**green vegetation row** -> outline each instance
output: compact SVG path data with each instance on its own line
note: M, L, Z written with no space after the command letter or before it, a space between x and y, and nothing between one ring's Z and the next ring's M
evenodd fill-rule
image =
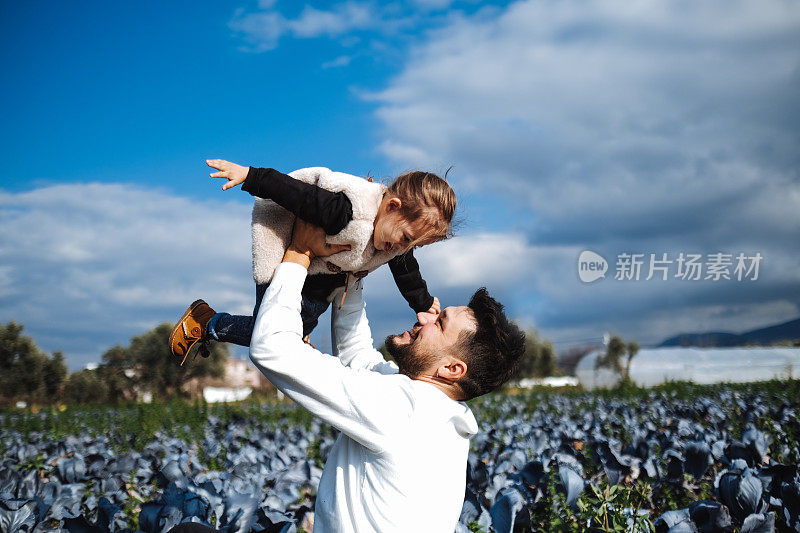
M116 451L123 453L132 449L140 451L153 439L157 432L182 439L188 443L200 443L204 438L210 417L218 418L222 426L233 420L247 420L272 428L285 428L297 426L310 427L313 417L309 412L293 404L255 398L246 402L210 404L200 400L190 401L179 398L174 398L166 402L138 403L133 402L112 406L107 405L85 406L51 406L40 409L7 409L0 412L0 432L17 431L25 437L40 436L59 441L71 435L87 435L93 437L113 433L122 437L110 443ZM0 450L0 458L8 451Z
M291 402L279 402L261 395L239 403L209 404L201 400L190 401L179 397L150 403L128 402L115 405L66 405L19 409L10 408L0 409L0 431L15 430L27 437L33 433L43 432L56 439L82 433L94 436L106 433L110 429L129 430L136 442L146 442L158 431L195 441L201 438L209 417L213 416L223 421L238 419L251 419L269 424L279 423L310 425L311 415ZM531 413L536 409L548 406L548 397L565 396L581 400L581 406L589 410L597 406L598 402L617 399L647 401L655 397L689 401L702 397L714 397L723 391L735 391L745 396L759 394L778 403L794 398L794 405L800 405L800 379L748 383L729 383L705 385L676 381L650 388L638 387L629 383L614 388L588 392L579 386L553 388L541 387L525 390L507 388L497 393L468 402L481 422L491 424L497 420L501 409L511 394L516 402L524 406L520 414ZM738 406L725 406L735 411Z

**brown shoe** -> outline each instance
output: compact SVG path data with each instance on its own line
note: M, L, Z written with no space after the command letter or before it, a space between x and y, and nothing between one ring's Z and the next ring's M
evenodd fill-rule
M308 335L302 338L302 339L305 344L307 344L313 348L316 349L316 348L310 341L310 336Z
M183 365L190 350L198 341L202 341L201 351L206 358L209 352L206 346L207 338L207 327L210 320L215 315L215 311L202 299L198 299L190 305L173 329L170 335L169 340L170 349L175 356L182 359L180 364Z

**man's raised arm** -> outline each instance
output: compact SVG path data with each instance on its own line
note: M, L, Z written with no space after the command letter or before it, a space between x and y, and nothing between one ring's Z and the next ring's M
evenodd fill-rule
M338 357L342 364L357 369L366 369L385 374L394 374L398 372L398 367L394 363L385 360L380 352L375 350L362 295L362 283L359 279L354 285L349 288L343 303L341 309L334 305L331 327L334 354ZM340 301L337 296L333 301Z
M259 308L250 347L250 359L276 387L298 404L370 449L380 451L400 431L398 422L410 413L412 405L402 387L395 387L385 380L394 380L395 376L383 376L375 372L360 371L344 366L335 358L321 353L302 341L301 292L311 258L315 255L328 255L341 250L339 246L325 244L323 231L298 219L295 223L294 241L287 250L283 262L278 267Z

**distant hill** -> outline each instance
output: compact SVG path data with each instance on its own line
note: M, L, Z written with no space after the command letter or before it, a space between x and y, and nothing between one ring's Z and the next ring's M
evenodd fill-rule
M664 340L659 346L663 347L674 346L719 347L727 347L751 345L769 345L784 341L800 341L800 317L787 322L753 330L739 334L724 332L685 333Z

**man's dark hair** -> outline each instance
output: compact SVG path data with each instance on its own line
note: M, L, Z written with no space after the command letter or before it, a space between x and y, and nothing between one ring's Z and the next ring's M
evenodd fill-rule
M467 374L457 382L468 400L496 390L511 378L524 351L525 334L507 318L500 303L490 297L486 289L482 287L475 292L468 305L472 311L477 324L477 331L459 343L460 352L459 356L467 365Z

